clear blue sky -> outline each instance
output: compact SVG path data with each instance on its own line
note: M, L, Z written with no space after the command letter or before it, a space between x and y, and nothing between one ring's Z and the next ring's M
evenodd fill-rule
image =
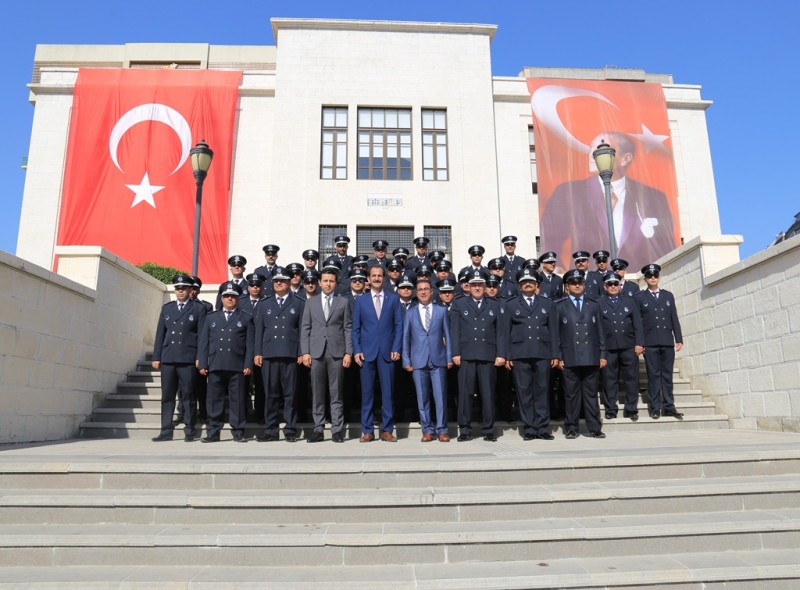
M127 42L202 42L225 45L274 44L269 19L275 17L372 19L499 24L492 46L494 75L517 75L524 66L600 68L609 65L672 74L676 83L701 84L703 97L715 102L706 112L723 234L743 234L742 258L763 249L779 231L787 229L800 207L795 185L800 122L797 109L800 74L800 5L788 0L763 0L757 3L730 0L725 2L619 0L609 3L609 13L601 15L602 3L585 1L465 1L455 3L409 0L400 3L243 0L239 2L146 0L133 3L41 0L30 5L15 3L6 12L0 46L3 85L0 106L5 113L0 153L0 177L5 188L1 196L5 213L0 219L0 249L15 252L25 173L19 165L28 151L33 114L26 87L31 78L36 44L123 44Z

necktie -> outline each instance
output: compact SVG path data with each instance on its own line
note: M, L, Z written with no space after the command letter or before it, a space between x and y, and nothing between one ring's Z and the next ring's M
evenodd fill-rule
M410 304L404 302L403 305L405 310L407 311Z
M225 314L225 318L226 322L229 321L230 317L230 312L226 310L224 313Z
M283 302L284 299L281 297L279 297L277 301L278 303L278 307L281 308L282 308Z
M374 302L376 314L378 319L380 319L381 315L382 303L380 294L376 294L375 296L374 294Z
M656 300L658 300L659 292L655 291L657 292L653 292L653 295Z
M575 299L575 306L579 313L581 312L581 306L582 302L580 298L576 298L578 299Z
M254 309L256 307L257 301L258 300L252 299L251 300L251 307Z
M478 308L479 309L480 309L482 300L476 300L476 304Z
M612 304L616 304L617 302L617 297L615 297L611 298L611 300Z
M426 306L425 307L425 321L424 319L425 327L425 331L428 332L430 327L431 317L431 312L430 305Z
M611 193L611 199L612 211L614 210L619 200L616 194L612 188Z
M179 313L182 312L183 309L185 304L183 303L179 303L178 306Z
M527 300L529 307L532 307L533 302L533 298L529 297L528 296Z
M326 295L324 299L323 311L326 322L329 318L330 314L330 297Z

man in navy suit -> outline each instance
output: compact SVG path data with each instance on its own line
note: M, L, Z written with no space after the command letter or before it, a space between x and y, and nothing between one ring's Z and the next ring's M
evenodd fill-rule
M418 304L410 309L406 314L403 327L403 346L402 363L405 370L411 372L416 390L422 434L421 442L431 442L436 434L440 442L449 442L449 435L447 429L447 370L453 366L452 361L448 313L443 306L434 305L432 301L433 290L428 279L418 281L416 288ZM435 406L436 419L434 424L431 417L431 400Z
M196 370L194 360L197 354L198 342L198 334L201 330L206 316L206 309L203 304L190 298L190 291L193 285L192 277L185 275L177 275L172 278L177 301L171 301L163 306L157 325L152 361L153 370L161 370L161 430L158 436L151 439L155 442L172 440L175 424L172 418L175 407L176 392L179 395L183 412L181 418L185 425L184 432L186 443L195 439L195 423L197 419L197 410L195 392Z
M207 407L209 419L207 436L200 440L205 443L219 442L222 425L226 394L229 401L229 420L235 442L247 442L245 436L246 414L245 393L246 377L252 375L254 364L254 323L252 314L237 307L241 291L238 285L229 282L223 284L221 290L222 308L208 315L204 323L198 345L197 366L202 375L208 375Z
M393 400L394 362L401 358L402 319L399 296L383 291L384 269L380 264L370 267L369 276L370 291L359 297L354 301L352 324L352 342L356 363L361 367L362 403L361 419L362 425L362 435L359 442L369 442L374 440L373 412L375 379L377 375L380 382L382 407L382 417L380 439L389 442L396 442L397 438L393 435L394 423Z

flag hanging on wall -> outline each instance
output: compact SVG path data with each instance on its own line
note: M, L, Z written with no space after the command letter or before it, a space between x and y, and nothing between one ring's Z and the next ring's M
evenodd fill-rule
M99 245L134 264L148 261L185 270L190 270L193 246L196 188L188 151L203 139L214 152L214 159L203 187L203 194L198 272L204 282L217 283L226 280L230 181L236 106L242 75L241 71L113 69L82 69L76 81L71 117L57 239L57 245Z
M659 83L548 79L527 79L533 114L539 203L541 250L557 252L560 267L565 269L571 266L571 254L579 249L593 252L600 249L609 250L608 220L603 187L591 154L603 140L616 150L614 172L611 180L614 226L619 258L627 259L633 272L668 253L680 244L680 236L673 148L663 89Z

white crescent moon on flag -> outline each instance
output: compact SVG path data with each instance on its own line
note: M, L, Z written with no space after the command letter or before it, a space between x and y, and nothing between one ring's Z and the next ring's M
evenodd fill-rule
M150 120L164 123L175 131L181 142L181 157L179 163L170 175L177 171L184 163L188 157L191 147L191 131L189 125L183 116L177 111L165 105L156 103L149 103L135 107L124 114L117 122L112 130L109 140L109 149L112 160L121 173L122 169L118 162L117 154L118 144L125 133L132 127L138 123Z
M558 115L557 106L560 101L567 98L583 96L595 98L617 108L611 101L601 94L591 91L577 88L554 85L546 85L536 90L531 97L531 106L538 119L569 147L584 153L591 153L594 148L582 143L571 134Z

